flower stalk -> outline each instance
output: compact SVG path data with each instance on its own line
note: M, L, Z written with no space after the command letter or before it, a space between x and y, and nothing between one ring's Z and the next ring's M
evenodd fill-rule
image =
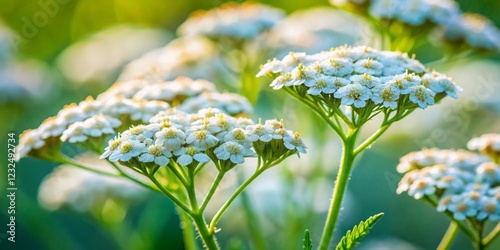
M348 182L355 157L354 150L358 130L350 130L346 138L343 142L343 148L341 161L339 171L337 176L329 209L325 225L323 231L318 249L323 250L329 249L329 246L332 239L336 223L340 212L343 199Z

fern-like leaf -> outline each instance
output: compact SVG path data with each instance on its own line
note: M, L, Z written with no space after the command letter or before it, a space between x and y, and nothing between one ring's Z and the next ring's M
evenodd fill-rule
M374 225L383 215L383 212L378 214L370 217L365 221L360 222L360 224L355 226L354 227L353 229L348 231L345 236L341 239L336 248L336 250L351 250L356 246L358 245L361 239L365 236L366 236L369 231Z
M310 233L309 230L306 229L304 234L303 245L302 250L312 250L313 248L312 241L310 237Z

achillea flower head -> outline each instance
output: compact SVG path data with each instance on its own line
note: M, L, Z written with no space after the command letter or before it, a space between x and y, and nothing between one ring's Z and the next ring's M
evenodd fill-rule
M189 113L195 113L199 110L209 108L211 107L233 116L242 115L248 115L253 113L253 108L249 101L244 97L240 95L233 93L227 93L207 92L203 93L203 94L187 99L180 105L177 108L182 111Z
M500 51L500 30L487 18L478 14L466 13L462 13L457 3L453 0L409 0L405 1L393 0L372 0L367 3L364 1L346 0L342 1L334 0L330 0L331 4L337 6L345 6L350 5L355 7L350 9L362 9L361 14L368 14L378 19L385 20L398 21L406 25L426 29L430 27L439 30L443 39L452 43L460 45L464 42L474 49L483 50L488 50L496 52Z
M377 110L373 106L388 109L412 109L419 107L423 109L434 104L446 96L457 98L457 93L461 91L460 87L456 86L450 78L442 74L428 70L420 62L404 53L385 51L380 51L367 47L353 47L343 46L328 51L310 55L292 52L281 60L275 59L263 65L257 76L269 75L275 80L270 84L274 89L289 88L301 96L306 93L331 108L340 104L359 109L369 107Z
M500 51L500 30L494 25L492 21L485 17L478 14L465 13L459 16L456 16L444 23L440 29L443 31L443 38L448 41L455 43L462 41L468 44L470 47L479 49L495 51Z
M405 174L398 186L397 193L406 192L417 200L427 196L436 197L439 201L436 207L437 211L441 212L450 211L455 219L462 220L469 218L475 218L481 221L486 219L496 221L500 220L500 166L485 156L464 150L448 150L427 149L411 153L401 158L400 163L397 168L398 171ZM481 153L488 154L489 151L480 149L492 148L494 135L488 134L471 140L467 146L471 149L479 149Z
M217 45L209 39L200 36L196 37L191 36L189 37L180 37L171 41L167 45L162 48L156 49L147 53L141 57L133 61L126 65L124 70L118 78L118 82L124 82L138 80L160 81L165 80L172 80L180 76L184 76L194 78L198 78L202 77L206 79L212 79L215 75L219 74L223 64L221 59L218 55Z
M234 3L228 3L216 8L206 11L199 11L190 16L178 29L179 34L185 36L205 36L214 38L221 37L226 37L244 39L250 39L255 38L265 31L273 27L279 21L286 15L282 10L262 4L249 2L240 4Z
M171 110L158 115L151 119L151 123L132 127L110 141L100 158L107 158L113 162L117 161L127 166L143 172L150 168L153 169L170 164L171 160L182 166L190 166L210 161L216 161L216 165L222 168L221 170L228 170L238 164L242 164L246 157L261 157L266 160L274 161L289 156L294 153L306 153L306 147L298 134L284 129L282 121L277 129L267 124L260 124L258 128L251 120L229 116L215 109L203 109L194 114L190 114ZM284 135L280 137L274 136L275 131Z

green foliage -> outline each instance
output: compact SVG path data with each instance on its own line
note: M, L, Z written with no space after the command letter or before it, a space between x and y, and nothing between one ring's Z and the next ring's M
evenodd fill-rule
M312 250L313 248L312 241L310 237L310 233L309 230L306 229L304 234L303 245L302 250Z
M353 229L348 231L345 236L341 239L336 248L336 250L350 250L357 246L362 238L367 235L368 232L374 225L383 215L383 213L380 213L370 217L365 221L360 222L360 224L355 226L354 227Z

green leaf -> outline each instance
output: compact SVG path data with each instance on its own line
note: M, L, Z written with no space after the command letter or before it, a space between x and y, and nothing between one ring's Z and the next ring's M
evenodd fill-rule
M345 236L341 239L336 248L336 250L350 250L357 246L362 238L367 235L368 232L374 225L383 215L383 213L379 213L379 214L372 216L365 221L360 222L360 224L355 226L354 227L353 229L348 231Z
M306 229L304 234L303 245L302 250L312 250L313 248L312 241L310 237L310 233L309 230Z

